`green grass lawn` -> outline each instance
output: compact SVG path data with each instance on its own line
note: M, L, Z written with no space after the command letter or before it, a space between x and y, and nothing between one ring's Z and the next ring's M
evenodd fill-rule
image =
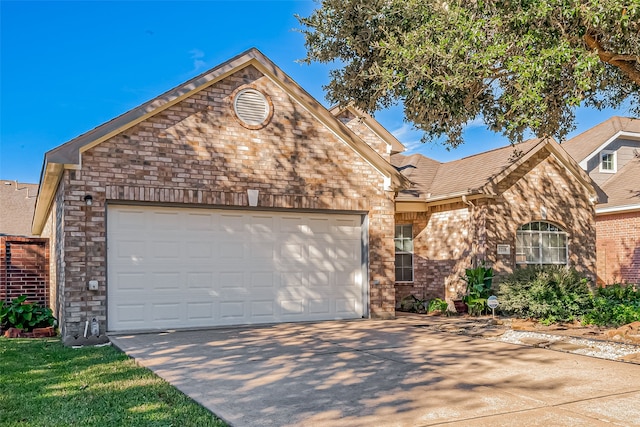
M132 359L111 347L73 349L64 347L58 339L12 339L0 338L0 426L194 426L226 426L223 422L147 369L137 366Z

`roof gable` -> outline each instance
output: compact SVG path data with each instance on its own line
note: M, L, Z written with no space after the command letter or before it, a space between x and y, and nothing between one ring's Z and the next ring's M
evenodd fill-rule
M411 189L402 191L397 200L402 201L420 201L430 203L440 202L464 196L481 195L496 195L500 193L499 185L513 172L522 166L528 160L545 149L570 171L588 191L595 198L596 192L590 178L568 154L551 138L545 139L532 139L516 145L504 147L488 151L446 163L436 165L433 160L420 155L408 156L396 155L392 164L404 173L408 169L407 165L411 165L411 173L406 175L414 184ZM426 158L428 162L421 161Z
M619 138L623 137L635 139L640 139L640 119L614 116L609 119L578 135L577 136L562 143L562 146L581 166L586 167L586 162L596 155L614 141Z
M0 180L0 235L31 236L31 219L33 215L38 188L38 184L31 184L19 183L16 181Z
M281 88L307 111L382 175L389 186L396 189L408 186L408 181L374 150L334 116L257 49L252 48L222 64L103 124L46 153L40 180L40 189L37 200L32 229L35 234L39 234L42 230L53 200L54 194L64 169L80 168L82 153L142 122L240 70L249 66L254 67Z
M610 211L614 209L621 210L627 210L627 208L640 209L640 186L637 184L640 183L640 159L634 159L620 171L602 185L602 189L606 194L606 201L598 206L597 211Z

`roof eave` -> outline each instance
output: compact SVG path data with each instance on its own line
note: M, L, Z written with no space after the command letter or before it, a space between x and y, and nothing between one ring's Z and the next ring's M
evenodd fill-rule
M616 206L596 208L595 210L596 216L600 215L604 215L621 213L640 212L640 204L631 204L633 205L628 205Z
M406 148L396 137L377 121L374 117L351 104L345 107L339 105L328 108L329 110L334 116L346 110L351 110L356 115L358 115L364 118L364 124L373 132L391 147L391 154L396 154L404 152Z
M48 162L45 156L38 194L35 207L31 231L33 235L40 236L46 224L48 216L52 206L58 186L64 170L64 164Z

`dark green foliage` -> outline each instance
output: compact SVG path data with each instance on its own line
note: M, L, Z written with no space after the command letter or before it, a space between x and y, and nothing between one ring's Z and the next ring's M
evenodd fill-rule
M592 294L588 281L573 269L561 266L550 266L544 267L531 266L518 270L501 282L498 293L500 308L504 313L515 315L519 317L540 319L548 323L560 321L564 322L579 319L592 308L593 301Z
M0 301L0 325L4 328L13 327L27 331L31 331L35 328L54 326L56 321L51 310L47 307L38 306L38 305L25 302L27 297L23 295L14 299L8 304L4 301Z
M493 277L493 272L492 268L488 268L483 264L475 268L466 269L464 279L467 283L467 287L466 294L463 299L467 305L470 314L475 315L480 315L486 308L486 303L488 298L491 294L492 281Z
M632 115L640 114L640 2L636 0L473 1L451 2L435 0L321 0L316 10L308 17L299 17L307 51L306 62L318 61L334 66L327 89L330 104L352 104L370 113L398 103L403 105L406 120L425 132L425 141L447 136L445 143L455 147L463 141L463 132L468 123L480 118L494 131L502 131L514 144L533 134L540 137L553 135L561 141L575 126L574 109L581 105L600 109L628 104Z
M602 326L619 326L640 320L640 291L634 285L627 285L616 284L606 287L598 288L593 301L593 309L586 313L582 321L587 324L594 324Z

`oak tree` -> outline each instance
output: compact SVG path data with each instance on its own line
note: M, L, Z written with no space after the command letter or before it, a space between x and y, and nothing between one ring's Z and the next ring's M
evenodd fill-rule
M574 128L575 108L582 105L599 109L629 104L633 115L640 115L640 0L506 0L502 1L462 0L322 0L309 17L299 17L307 50L306 62L316 61L335 64L327 89L329 102L351 103L370 113L401 101L406 119L425 132L425 140L446 135L448 144L454 147L462 142L462 130L472 119L481 118L491 129L503 132L513 143L522 140L528 131L540 136L552 135L561 140Z

